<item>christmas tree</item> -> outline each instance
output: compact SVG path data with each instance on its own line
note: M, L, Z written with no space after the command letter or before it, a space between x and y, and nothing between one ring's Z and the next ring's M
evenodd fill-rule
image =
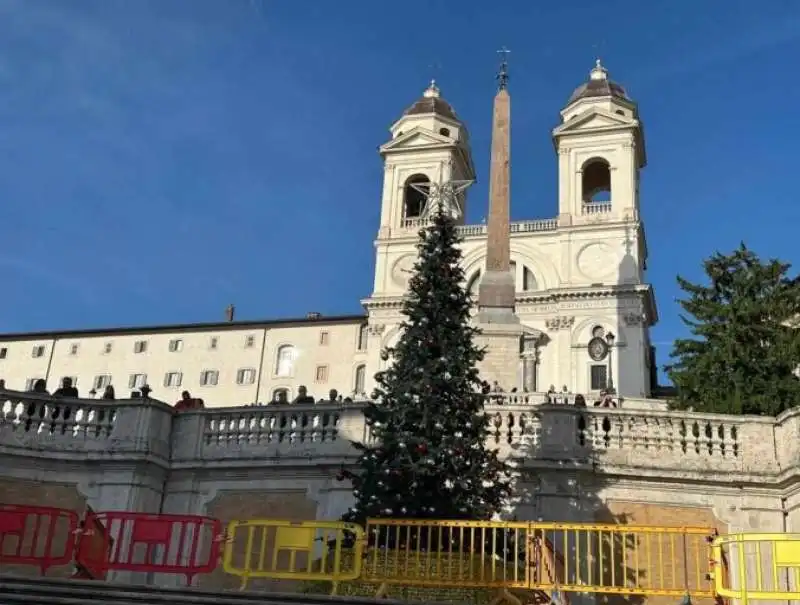
M800 331L797 320L800 315L800 279L787 275L791 266L774 259L765 262L743 245L729 255L715 254L704 263L708 284L694 284L678 276L679 285L689 296L680 302L685 314L682 319L691 331L693 337L675 340L672 356L674 362L665 369L678 390L677 408L719 413L776 415L796 405L800 399L800 382L795 374L800 356Z
M391 360L389 368L376 374L377 387L364 413L375 441L368 443L353 443L360 453L357 471L342 471L341 478L352 481L355 503L345 516L344 520L362 524L369 518L382 517L424 519L487 519L500 510L510 491L509 468L498 459L497 451L486 448L489 426L480 392L482 384L476 365L484 353L472 341L478 330L470 326L471 299L463 285L465 276L460 264L459 238L454 220L440 205L430 226L420 233L419 254L402 308L404 319L398 344L382 353L384 360ZM381 542L392 540L385 535Z

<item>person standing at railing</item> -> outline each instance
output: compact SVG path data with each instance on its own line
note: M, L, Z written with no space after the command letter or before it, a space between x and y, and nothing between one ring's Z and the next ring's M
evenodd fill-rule
M70 377L63 377L62 380L61 385L53 394L54 397L61 397L78 398L79 394L78 389L74 386Z
M47 390L46 381L43 379L37 379L34 383L32 388L30 392L40 394L49 395L49 392Z
M200 409L204 409L204 403L202 399L192 398L191 394L187 391L183 391L181 399L175 403L174 408L177 411L184 411Z
M311 404L315 403L314 397L309 395L307 392L307 388L303 385L298 386L298 394L292 403L299 404Z

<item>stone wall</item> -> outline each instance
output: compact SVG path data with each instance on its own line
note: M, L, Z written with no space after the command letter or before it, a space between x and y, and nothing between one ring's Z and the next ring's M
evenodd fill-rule
M86 503L96 510L120 510L212 515L226 522L235 518L338 519L350 503L349 486L335 480L338 470L357 460L349 440L371 440L359 404L335 405L329 404L216 409L178 414L162 402L135 400L106 404L96 401L69 403L6 393L0 430L0 502L55 505L82 511ZM800 524L800 411L792 410L776 418L730 416L667 411L655 402L639 402L630 408L604 409L542 404L545 395L522 394L505 405L486 407L492 418L491 444L519 468L516 493L506 512L522 520L712 526L722 531L796 531ZM217 588L222 580L213 575L202 582Z

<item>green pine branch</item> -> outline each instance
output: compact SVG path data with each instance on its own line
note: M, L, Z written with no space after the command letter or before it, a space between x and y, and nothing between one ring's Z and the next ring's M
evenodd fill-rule
M775 415L797 404L800 396L800 383L795 374L800 358L800 331L791 325L800 314L800 278L787 276L791 266L775 259L763 261L742 243L739 248L729 254L716 253L704 262L707 284L693 283L679 276L677 282L687 297L679 302L684 313L679 317L689 329L691 337L676 340L671 355L672 362L664 367L679 392L675 407L721 413Z

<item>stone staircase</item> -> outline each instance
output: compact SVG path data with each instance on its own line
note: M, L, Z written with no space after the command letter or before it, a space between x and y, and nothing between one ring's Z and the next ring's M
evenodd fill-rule
M18 576L0 575L0 605L203 605L376 605L406 605L398 601L318 595L242 592L214 592L191 588L163 588L151 586L122 584L84 580L45 578L40 577L28 578Z

